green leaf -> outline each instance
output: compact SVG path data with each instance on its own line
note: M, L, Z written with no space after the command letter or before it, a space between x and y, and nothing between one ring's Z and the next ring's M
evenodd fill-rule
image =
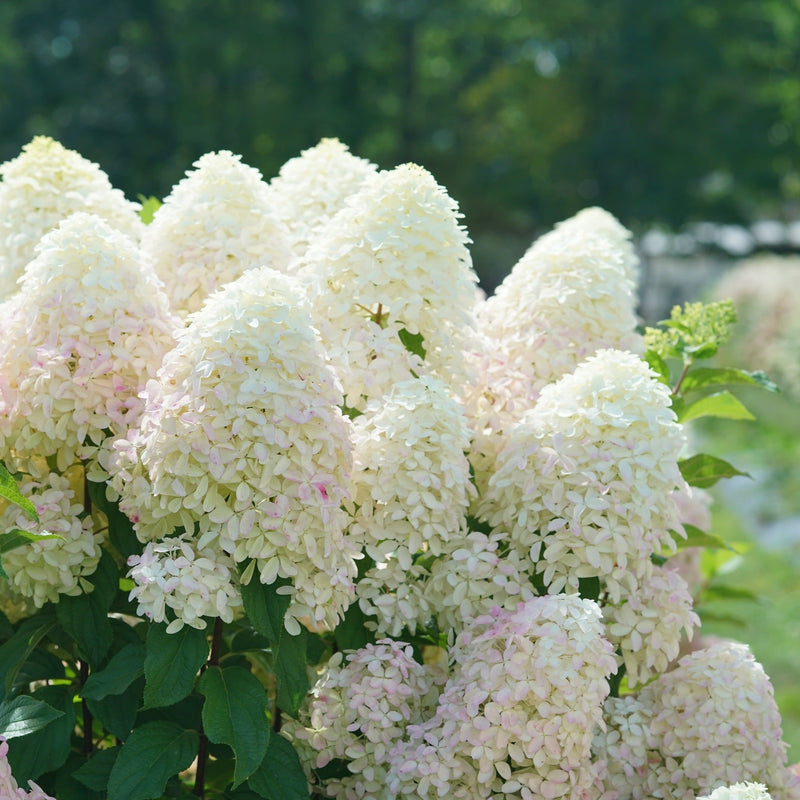
M73 752L62 767L58 771L54 777L54 787L53 796L61 800L107 800L107 792L103 791L97 791L90 789L75 779L74 773L84 767L87 762L82 754ZM98 753L107 751L95 751Z
M22 695L10 700L4 700L0 705L0 735L7 739L25 736L41 729L57 718L63 716L63 712L59 711L48 704L27 695Z
M726 461L707 454L698 454L689 458L679 461L679 467L682 475L689 485L700 488L707 488L714 485L721 479L739 476L751 477L746 473L741 472Z
M290 599L289 595L277 593L277 589L290 583L287 579L279 579L274 583L269 585L261 584L257 577L253 577L249 582L241 586L241 592L245 613L256 630L266 637L274 645L280 640L281 635L285 634L284 615L290 604Z
M308 800L309 794L307 780L297 755L290 742L280 735L271 738L265 757L255 773L248 779L248 786L268 800Z
M743 384L759 386L770 392L780 392L779 387L762 371L751 372L740 369L728 367L705 367L692 370L686 375L682 384L683 391L687 392L714 385L735 384Z
M711 533L705 532L694 526L687 524L683 526L686 533L685 538L678 533L673 531L672 534L679 550L691 547L701 547L711 549L723 549L733 552L737 551L719 536Z
M112 544L124 559L134 554L141 554L143 546L136 537L132 523L124 513L120 511L118 503L110 502L106 496L104 483L88 482L89 493L93 506L97 507L107 517L109 538Z
M423 345L424 338L421 333L412 334L406 328L401 328L398 332L399 337L406 350L424 360L426 356L426 351Z
M309 689L309 683L306 669L307 657L306 630L302 628L299 635L291 636L284 632L277 646L273 646L273 667L275 672L278 704L283 711L296 718L299 710Z
M114 560L107 551L103 551L96 572L87 578L94 588L90 593L76 596L62 596L56 607L58 620L62 627L76 642L81 652L91 666L96 668L100 665L109 649L113 638L113 633L108 615L109 609L118 590L118 569Z
M36 681L58 679L63 679L65 675L64 663L53 653L42 648L33 649L20 668L15 682L18 686Z
M190 766L197 753L199 738L196 732L185 730L176 724L164 721L146 724L133 731L123 745L111 770L108 783L108 800L152 800L161 796L170 778Z
M153 196L148 197L140 193L137 197L142 206L139 212L140 218L145 225L149 225L152 221L155 214L161 206L162 204L161 200Z
M211 742L227 744L232 748L236 758L233 782L235 788L250 776L264 759L270 737L270 729L267 718L268 696L263 686L252 673L240 667L221 668L213 665L202 674L198 686L199 690L206 698L202 713L203 729Z
M33 699L42 701L63 714L38 730L25 736L24 740L17 746L10 748L8 758L13 774L21 786L29 780L36 780L44 773L56 771L66 762L71 750L71 740L76 721L76 707L70 687L62 685L41 687L32 694Z
M22 622L14 635L0 647L0 679L2 683L0 687L0 700L8 694L16 682L18 674L30 655L40 642L56 625L55 615L47 611Z
M89 789L100 792L106 792L110 774L120 750L119 745L102 750L96 750L85 764L73 773L73 777Z
M65 539L61 536L47 532L43 533L38 533L26 531L19 529L13 529L0 534L0 554L8 552L22 546L33 542L51 539Z
M703 596L703 601L718 599L731 600L743 600L757 602L761 599L758 594L745 587L739 586L733 586L725 584L711 584L704 589Z
M23 510L27 516L38 523L38 516L34 505L29 499L22 495L13 477L4 464L0 461L0 496Z
M702 417L709 416L729 419L750 420L756 419L751 413L736 397L726 390L718 393L706 396L684 406L678 413L679 422L685 422Z
M335 641L340 651L360 649L375 641L374 634L366 628L364 624L366 617L357 602L353 602L346 611L343 619L337 626L334 632Z
M669 368L665 360L659 354L652 350L648 350L645 354L644 358L647 363L656 374L659 381L669 387L671 378Z
M144 704L146 708L171 705L185 697L192 691L198 671L208 658L209 648L206 632L187 626L173 634L166 633L166 624L152 624L148 630L146 640L147 651L144 662L144 670L146 681L144 692Z
M118 695L124 692L136 678L143 674L144 670L145 648L143 644L127 644L113 656L103 670L91 674L80 693L82 697L99 700L109 695Z
M85 701L94 718L100 722L105 729L117 738L122 740L126 739L133 728L141 705L144 687L144 678L141 676L135 679L121 694L108 695L100 699L87 698Z

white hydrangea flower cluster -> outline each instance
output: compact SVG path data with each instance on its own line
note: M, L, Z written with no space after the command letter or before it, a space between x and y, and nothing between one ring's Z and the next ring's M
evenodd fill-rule
M291 257L288 232L275 216L269 196L269 187L258 170L243 163L241 157L228 151L204 154L172 190L142 235L142 249L165 284L167 294L176 313L183 317L199 309L209 294L237 278L248 268L266 266L282 271L287 270Z
M167 633L179 632L185 625L203 630L207 627L204 617L219 618L224 622L231 622L242 608L237 569L233 559L214 548L200 548L186 535L148 543L141 554L128 557L129 575L135 583L128 598L137 602L137 613L155 622L168 621ZM175 618L169 619L166 612L169 607Z
M16 505L8 505L0 517L0 531L8 531L16 528L34 533L50 533L62 538L44 539L20 546L3 554L3 567L14 590L40 608L47 602L57 603L61 594L73 596L83 593L90 586L85 579L94 573L100 558L102 535L95 532L92 518L88 514L82 518L83 507L77 500L67 477L51 473L40 481L27 480L20 485L20 491L33 502L39 517L38 524L32 520Z
M697 800L773 800L765 785L754 782L741 782L728 786L722 786L715 788L710 794L698 798Z
M341 391L325 363L321 347L294 279L266 267L251 270L210 298L178 335L178 345L166 355L157 379L148 384L140 427L124 442L118 442L113 486L121 495L121 507L133 521L140 541L157 541L184 531L196 536L199 550L219 549L239 563L252 558L262 584L273 584L278 577L291 579L293 588L285 625L292 631L300 630L297 621L309 617L312 624L333 628L353 598L357 550L345 533L348 517L341 504L350 497L351 463L350 423L339 410Z
M797 780L786 768L786 746L782 739L781 720L770 681L745 644L721 641L683 657L676 668L659 676L642 690L639 697L654 710L650 728L662 761L654 766L655 775L661 787L651 787L652 796L691 799L696 794L708 792L717 786L749 781L763 782L776 798L783 798L790 790L795 794Z
M79 211L42 238L36 258L26 267L21 283L22 291L4 304L3 336L6 344L0 357L0 452L14 451L19 458L56 455L59 469L65 470L79 459L92 462L92 479L104 480L109 437L124 436L142 409L139 395L148 380L154 376L166 351L174 345L173 331L177 320L171 313L156 274L142 262L135 244L97 217Z
M367 616L375 617L378 634L398 636L405 625L412 633L427 622L434 612L425 597L424 581L427 571L417 561L420 557L442 557L450 541L467 533L466 515L473 490L466 453L470 437L461 405L450 397L444 385L432 378L399 382L384 399L370 402L364 413L353 421L354 492L355 514L351 531L363 544L365 553L375 564L360 579L356 590L360 606Z
M100 216L113 228L138 241L145 227L138 216L139 204L127 201L121 191L112 187L106 174L98 166L46 136L37 136L23 148L19 156L0 166L0 300L18 291L17 281L28 262L34 258L34 250L41 237L73 213L80 211Z
M599 578L602 603L615 607L613 640L623 644L623 658L632 675L644 681L654 667L676 657L681 627L690 632L697 619L691 611L691 597L679 575L658 573L649 556L676 546L671 531L682 531L673 492L684 483L677 462L685 437L670 406L669 391L638 356L624 351L603 350L580 364L574 372L545 387L536 405L510 430L479 512L493 528L508 532L509 541L522 557L529 557L548 592L578 591L582 580ZM661 602L677 604L668 615L658 606ZM641 648L643 633L649 644Z
M320 233L328 222L344 205L346 198L355 193L366 179L377 171L377 167L368 160L354 156L345 144L334 138L323 138L316 146L302 151L300 155L287 161L270 183L272 206L275 214L285 226L293 253L299 257L304 256L310 244Z
M418 375L433 374L459 393L466 379L466 361L463 355L475 327L474 314L477 278L471 266L467 233L459 223L457 205L422 166L408 164L368 177L310 246L303 263L315 324L319 327L331 363L342 381L347 405L362 411L368 400L382 397L397 382L408 380L412 372ZM400 336L422 337L423 358L407 350Z
M310 694L310 701L302 708L299 720L285 719L282 732L297 743L307 770L324 768L334 759L347 760L350 775L325 781L323 790L328 796L346 800L384 797L390 753L397 744L405 739L408 726L420 722L433 711L445 674L440 668L421 664L414 660L412 647L402 642L384 639L344 656L339 652L331 658Z
M19 787L12 774L8 758L9 745L4 738L0 736L0 796L5 800L56 800L48 795L34 781L28 780L29 791Z
M491 616L477 620L475 629L462 633L454 646L455 670L439 697L435 715L424 724L408 726L409 741L395 747L388 779L390 796L447 797L491 797L518 793L521 797L583 798L599 778L590 758L593 729L601 723L603 703L609 692L608 678L617 668L610 643L604 639L600 609L596 603L571 594L532 598L509 613L496 608Z

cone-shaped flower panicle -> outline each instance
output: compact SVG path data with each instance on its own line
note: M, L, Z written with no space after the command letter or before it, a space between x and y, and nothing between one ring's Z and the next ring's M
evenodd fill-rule
M661 761L651 761L651 768L662 787L662 796L691 799L694 795L707 794L717 787L748 781L764 783L774 799L793 796L797 780L786 767L786 746L782 739L781 720L769 678L744 644L722 641L683 657L676 668L661 675L641 691L642 701L652 706L651 730Z
M475 429L499 426L495 416L517 418L533 404L544 386L573 371L578 364L600 349L642 350L641 338L636 332L634 273L631 266L631 245L621 225L600 209L590 209L565 222L533 244L490 298L479 307L478 318L484 344L483 366L474 390L482 400L467 402L476 417ZM518 377L513 381L495 381L500 370Z
M0 166L0 300L18 291L17 281L26 265L35 255L34 249L41 237L73 213L82 211L100 216L112 227L138 241L145 227L138 216L139 204L127 201L121 191L112 187L106 174L98 166L46 136L38 136L25 146L19 156Z
M3 553L3 567L14 590L40 608L47 602L57 603L61 594L73 596L81 594L91 588L85 578L95 573L101 554L101 535L94 532L92 516L82 516L83 506L76 499L68 478L51 472L40 481L25 481L19 488L33 502L39 517L39 523L33 521L17 506L9 504L0 517L0 531L4 532L17 529L39 534L48 533L60 537L36 540Z
M343 383L347 405L363 411L366 401L386 394L394 383L408 379L411 374L434 374L459 392L465 379L464 351L474 328L473 310L476 303L476 276L471 266L467 235L460 223L456 204L426 170L411 163L368 178L310 247L304 262L315 323L320 329L331 362Z
M352 530L364 544L365 552L376 564L359 580L358 593L361 608L368 616L377 618L377 631L398 636L405 624L413 631L431 617L432 612L412 578L418 578L425 572L415 561L417 556L442 554L450 537L466 534L466 516L473 488L470 482L469 467L465 452L469 444L469 435L462 407L449 396L445 386L433 377L399 382L382 401L371 401L363 415L356 418L353 425L355 503L357 510Z
M291 601L285 622L296 631L298 618L310 617L315 625L333 626L354 597L355 548L344 534L347 517L341 503L349 497L352 463L349 420L340 412L341 391L324 360L322 349L294 279L267 268L256 268L210 297L202 310L191 316L174 349L166 355L157 379L148 385L140 429L118 445L113 485L122 496L121 507L134 520L140 540L158 540L184 531L197 536L200 551L218 546L238 563L253 558L260 582L272 585L279 577L292 582Z
M604 350L580 364L574 372L544 388L537 403L510 432L479 513L496 529L507 531L511 543L521 554L530 556L550 593L567 588L577 592L581 578L601 578L610 602L617 603L637 586L636 575L649 575L650 554L675 546L671 531L682 530L672 492L683 483L677 462L685 437L670 405L669 391L639 357L623 351Z
M594 727L601 722L603 704L609 692L608 676L616 670L611 644L603 638L603 627L598 604L571 594L533 598L511 611L494 610L491 616L476 620L477 631L466 629L455 644L456 669L439 696L436 714L426 725L408 727L410 742L393 753L388 786L400 796L441 797L449 796L486 797L522 792L519 796L580 799L598 778L590 751ZM436 746L443 766L469 759L476 769L472 776L460 765L452 775L445 769L432 773L426 747ZM450 794L462 790L471 777L474 793Z
M165 352L174 345L173 331L178 320L169 311L167 299L154 272L142 263L135 245L98 217L80 212L71 216L43 238L36 257L26 268L21 285L23 290L5 303L2 324L4 347L0 357L0 450L5 459L13 449L18 457L58 455L59 469L64 470L79 458L100 461L95 467L102 480L104 456L99 449L109 437L124 435L141 410L140 393L149 379L154 377Z
M135 584L128 598L138 602L137 613L155 622L168 621L167 633L180 631L184 625L205 630L208 618L217 618L230 623L242 607L237 568L231 557L214 547L199 549L187 534L177 537L172 537L156 542L148 542L142 554L129 556L129 574Z
M246 270L259 265L285 271L291 258L286 229L273 214L268 185L258 170L243 163L240 157L226 150L202 156L172 190L146 229L142 239L142 247L164 283L174 310L182 317L200 308L209 294L240 276Z
M309 701L300 711L299 720L285 719L281 731L296 742L307 769L325 767L334 759L345 760L352 775L327 781L324 790L328 796L340 799L385 797L385 779L391 749L406 738L406 729L411 724L418 724L433 711L445 674L441 668L421 664L414 660L412 647L402 642L384 639L344 656L341 652L334 655L311 691Z
M317 145L304 151L298 156L287 161L281 168L279 173L270 183L273 211L286 228L293 253L300 258L305 254L310 244L326 224L344 205L346 198L357 191L365 179L377 172L377 167L367 160L353 155L345 144L334 138L323 138Z

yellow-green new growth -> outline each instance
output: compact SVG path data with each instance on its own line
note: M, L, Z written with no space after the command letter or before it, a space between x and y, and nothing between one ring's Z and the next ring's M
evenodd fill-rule
M682 308L677 305L673 307L669 320L662 321L659 328L647 327L645 333L645 344L648 351L652 351L662 358L680 358L687 354L695 358L706 358L714 354L719 347L727 341L737 317L735 307L731 299L712 303L686 303Z

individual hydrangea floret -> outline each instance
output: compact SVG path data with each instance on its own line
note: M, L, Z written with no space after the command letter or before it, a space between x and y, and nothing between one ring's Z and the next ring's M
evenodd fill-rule
M242 163L241 157L228 151L206 154L196 161L183 179L173 188L142 237L142 248L163 281L174 310L182 317L200 308L208 295L237 278L248 268L266 266L282 271L287 269L291 256L287 232L281 222L274 217L268 186L257 169Z
M112 187L106 174L98 166L46 136L37 136L23 148L19 156L0 166L0 300L18 291L17 281L28 262L34 258L36 245L44 235L73 213L80 211L100 216L113 228L138 241L145 227L138 216L139 204L127 201L122 192Z
M377 167L367 160L354 156L345 145L335 138L324 138L315 146L305 150L298 156L289 160L282 166L278 175L270 181L271 199L275 214L285 226L292 251L299 257L304 256L309 246L328 222L344 205L346 199L360 188L364 180L376 172Z
M27 266L21 283L22 291L5 303L2 331L5 344L0 357L0 449L6 458L12 449L19 458L57 456L58 468L64 471L79 459L89 461L93 479L105 479L105 453L114 437L124 436L142 409L140 394L148 380L154 377L166 351L174 345L173 331L176 323L155 273L142 262L135 244L94 215L76 212L41 240L36 258Z
M5 800L56 800L47 794L32 780L28 780L29 791L19 787L11 772L11 768L8 759L9 745L4 738L0 736L0 796Z
M168 622L167 633L179 632L185 625L202 630L207 626L207 618L218 618L228 623L242 610L237 568L231 557L215 548L200 548L186 535L147 543L141 555L133 555L128 558L129 576L135 583L128 599L137 602L137 613L155 622Z
M672 410L668 388L659 382L645 363L636 354L606 349L580 364L574 372L545 387L535 407L510 431L479 511L493 528L507 532L511 545L533 562L549 592L579 589L581 578L599 578L610 601L616 604L637 587L637 576L650 575L650 554L674 547L673 531L682 529L672 493L683 483L677 461L686 438Z
M333 656L311 692L308 704L301 709L299 720L286 719L281 731L297 742L307 770L324 768L333 758L347 761L351 776L327 781L323 787L327 795L345 800L383 797L390 750L406 738L406 729L432 712L444 675L440 669L421 664L414 660L412 647L402 642L384 639L344 656L341 652Z
M299 631L298 619L333 628L353 599L357 549L345 534L347 516L341 505L350 497L352 464L349 420L340 413L341 390L324 362L321 346L294 280L266 267L249 271L212 297L179 334L177 346L166 355L156 380L148 384L140 427L124 442L117 443L113 485L122 496L121 507L134 521L139 539L156 541L185 531L197 535L199 549L219 547L238 563L252 560L245 581L255 572L262 583L273 584L279 577L291 581L291 601L286 618L287 627Z
M450 539L466 533L466 515L473 490L465 451L469 445L469 435L462 407L450 397L444 385L432 378L400 382L381 401L372 401L353 424L354 458L353 484L356 511L351 531L363 542L365 553L376 563L359 581L357 591L362 611L376 619L378 633L398 636L405 625L413 632L418 624L424 625L433 613L420 592L409 588L425 571L414 561L421 556L441 556Z
M459 393L466 379L465 351L474 327L477 277L472 268L466 232L460 224L457 205L425 169L412 163L370 176L317 237L304 258L304 274L308 279L314 319L320 330L330 361L342 382L348 407L363 410L368 400L383 397L394 384L416 375L433 374Z
M51 472L41 481L26 481L20 484L20 491L34 503L39 519L38 523L32 520L17 506L9 505L0 517L0 531L19 529L39 534L46 533L61 537L37 540L3 553L2 565L14 590L40 608L47 602L57 603L61 594L72 596L82 594L92 588L86 579L94 573L100 558L102 536L94 531L92 516L82 516L83 506L76 499L68 478Z

